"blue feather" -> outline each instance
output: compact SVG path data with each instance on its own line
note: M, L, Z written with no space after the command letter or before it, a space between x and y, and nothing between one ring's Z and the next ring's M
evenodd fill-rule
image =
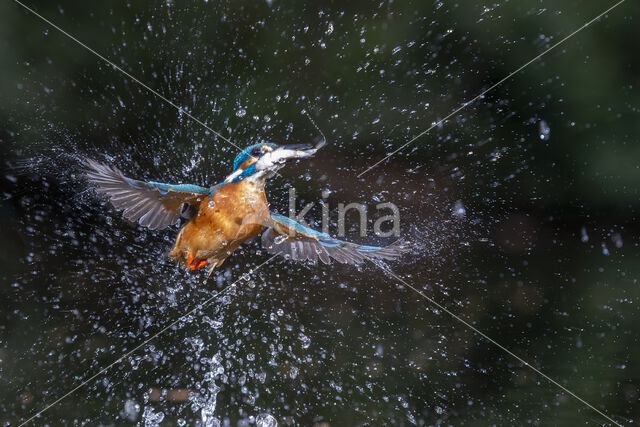
M211 189L196 185L192 184L169 184L152 181L146 183L148 189L154 189L159 190L160 194L165 195L169 193L169 191L190 193L206 195L211 195Z
M346 242L336 239L327 234L310 228L286 216L274 213L272 213L271 217L275 220L284 224L298 232L315 237L317 238L320 245L330 248L334 247L338 247L346 243ZM384 248L378 246L360 245L356 245L359 252L372 252L380 250Z
M305 226L302 224L286 216L274 213L271 214L272 218L277 221L282 223L292 228L296 231L309 235L316 237L320 237L328 239L333 239L328 234L320 232Z

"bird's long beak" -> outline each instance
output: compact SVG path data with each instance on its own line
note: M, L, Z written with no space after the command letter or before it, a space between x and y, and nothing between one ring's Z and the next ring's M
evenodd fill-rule
M299 159L312 157L324 144L316 144L315 146L310 144L291 144L277 147L276 149L269 153L267 153L275 164L289 159Z
M293 159L303 159L312 157L325 143L324 139L315 145L307 144L294 144L279 146L274 149L263 154L256 163L256 169L260 171L269 171L274 172L282 168L287 161Z

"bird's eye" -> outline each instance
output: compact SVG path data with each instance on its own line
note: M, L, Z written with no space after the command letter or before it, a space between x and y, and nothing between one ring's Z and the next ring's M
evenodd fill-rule
M252 157L259 157L262 153L260 148L256 148L252 149L250 154L251 154Z

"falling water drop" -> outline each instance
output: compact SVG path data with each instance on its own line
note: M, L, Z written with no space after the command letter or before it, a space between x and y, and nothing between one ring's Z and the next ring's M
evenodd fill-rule
M462 219L466 217L466 209L462 201L458 200L459 201L456 201L452 209L452 215L456 218Z
M272 415L265 413L261 414L256 417L256 426L259 427L277 427L278 425L277 421Z
M589 236L587 233L586 227L583 226L581 229L581 240L583 243L587 243L589 240Z
M306 349L311 345L311 340L309 337L302 333L300 333L299 336L299 340L301 341L302 345L303 348Z
M134 400L129 399L125 401L124 408L124 416L130 421L135 421L137 418L138 414L140 411L140 405L135 402Z
M545 120L541 120L539 123L539 136L540 140L545 141L549 140L550 136L551 130L549 126Z
M327 30L325 32L326 35L330 35L332 34L334 30L334 26L332 22L329 22L328 25Z

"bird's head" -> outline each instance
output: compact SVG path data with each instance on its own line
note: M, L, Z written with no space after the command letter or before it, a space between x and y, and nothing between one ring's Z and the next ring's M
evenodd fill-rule
M252 145L246 148L236 156L233 166L233 171L224 182L235 182L249 177L258 178L266 178L274 175L277 171L283 167L287 160L296 159L308 158L314 155L324 144L324 140L315 145L303 144L277 145L273 143L265 142Z

